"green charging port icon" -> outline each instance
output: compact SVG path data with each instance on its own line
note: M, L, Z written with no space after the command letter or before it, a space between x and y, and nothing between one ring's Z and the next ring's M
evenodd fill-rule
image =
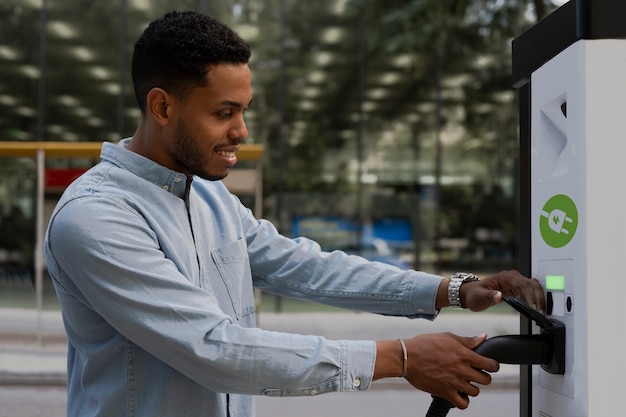
M540 215L540 233L545 243L554 248L561 248L568 244L573 238L577 229L578 221L578 212L575 203L567 195L559 194L550 198L545 204Z

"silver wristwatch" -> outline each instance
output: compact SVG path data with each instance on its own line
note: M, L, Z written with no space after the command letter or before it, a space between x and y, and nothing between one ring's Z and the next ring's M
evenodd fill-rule
M449 306L457 308L464 308L461 304L460 293L461 285L467 282L478 281L479 279L475 274L461 272L457 272L452 275L451 280L449 284L448 290L448 294Z

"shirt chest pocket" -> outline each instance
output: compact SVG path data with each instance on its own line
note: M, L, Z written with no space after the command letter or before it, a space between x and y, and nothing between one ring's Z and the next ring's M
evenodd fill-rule
M216 266L225 288L236 319L239 321L243 319L242 325L246 324L247 318L251 318L251 324L254 323L255 304L249 260L247 253L245 240L242 239L228 244L211 252L212 259ZM227 296L224 293L222 297Z

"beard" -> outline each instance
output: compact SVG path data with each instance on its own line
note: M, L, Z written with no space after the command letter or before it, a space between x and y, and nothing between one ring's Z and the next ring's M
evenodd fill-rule
M178 164L186 168L189 174L194 175L206 180L213 181L219 181L226 177L228 171L220 175L212 174L205 169L208 165L205 160L203 151L199 145L199 139L195 136L190 134L183 122L181 120L177 126L175 134L175 141L174 146L177 152L173 155Z

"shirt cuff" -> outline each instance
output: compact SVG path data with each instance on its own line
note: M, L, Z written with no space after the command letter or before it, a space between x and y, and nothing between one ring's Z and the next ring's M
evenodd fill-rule
M369 389L373 380L374 367L376 356L376 345L374 341L340 341L341 345L341 364L342 374L340 391L364 391Z
M417 272L418 276L414 279L406 292L406 305L408 310L407 317L412 318L423 318L432 320L436 318L440 310L436 308L436 302L438 290L441 282L444 278L441 276L421 272Z

